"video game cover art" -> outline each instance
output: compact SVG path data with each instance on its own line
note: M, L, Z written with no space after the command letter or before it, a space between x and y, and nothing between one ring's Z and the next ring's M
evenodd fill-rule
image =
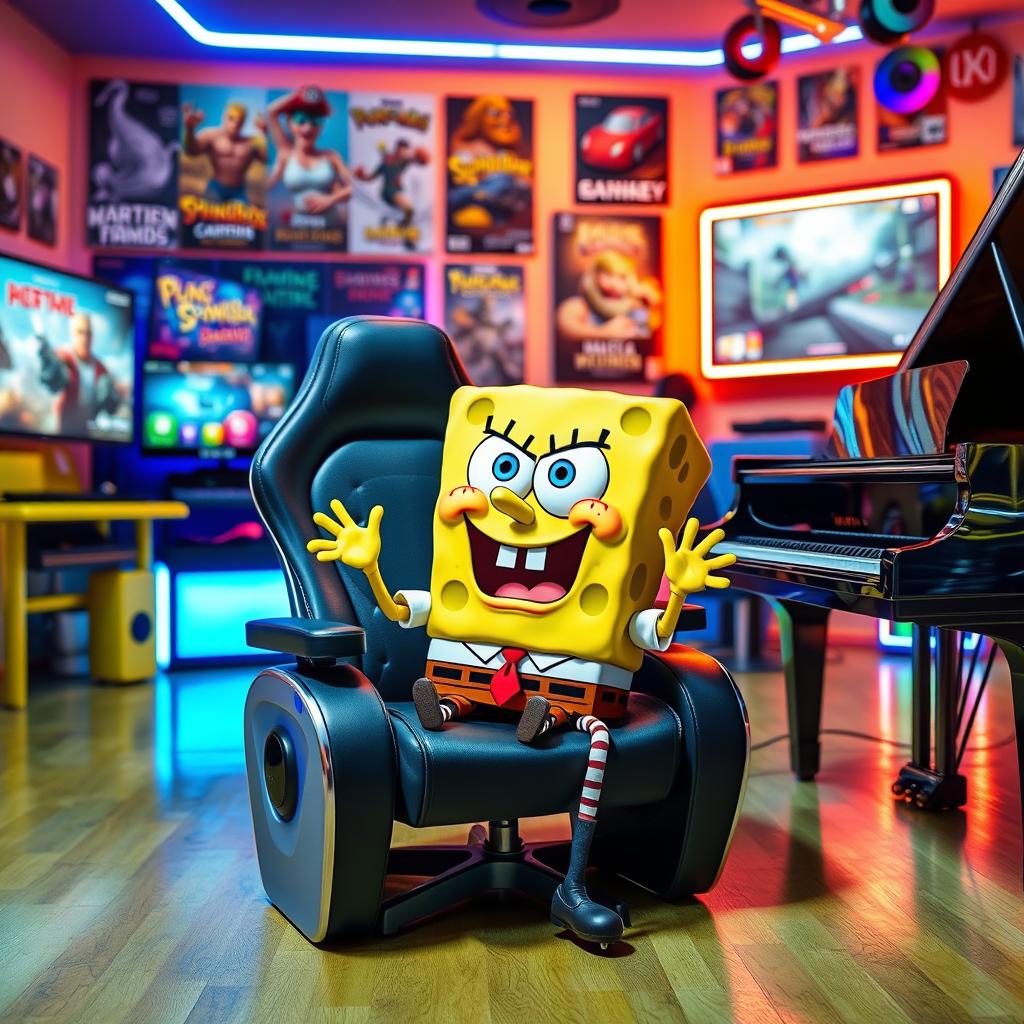
M129 82L122 79L94 80L90 87L90 161L87 214L87 241L90 246L129 248L175 248L178 244L178 155L181 144L179 87L172 85Z
M257 88L189 85L180 87L182 143L179 159L180 240L183 248L264 249L268 226L266 195L268 150L267 93Z
M326 300L327 312L333 319L354 315L375 315L422 318L424 314L424 267L419 263L383 262L351 262L336 265L328 271L329 283Z
M947 142L949 133L948 96L945 88L941 83L934 96L922 108L915 111L903 113L893 110L876 100L877 120L877 149L882 152L942 144ZM939 64L943 61L945 50L941 47L932 47Z
M731 87L716 92L717 157L715 169L718 174L775 167L777 163L777 133L778 87L776 82L760 82L752 85Z
M0 227L15 231L20 228L24 204L25 187L22 154L21 149L0 136Z
M106 285L0 256L0 429L30 434L94 440L130 441L133 429L132 407L135 353L131 296Z
M448 264L445 268L445 329L455 345L471 380L478 386L497 386L522 383L524 378L525 312L524 273L521 267L478 264Z
M659 353L663 311L663 294L661 260L661 223L659 217L595 216L561 213L555 215L555 324L556 378L560 381L644 381L646 359Z
M26 230L28 237L47 245L53 246L57 244L59 216L59 172L57 167L30 152L27 162L27 221Z
M798 158L800 162L810 162L857 155L859 146L858 131L858 99L859 69L854 66L799 77L797 83L798 119Z
M533 149L533 101L483 93L475 97L447 97L447 250L454 253L531 253L534 248L533 221L533 194L535 169Z
M668 177L668 100L664 97L642 97L577 95L575 99L576 135L576 201L584 203L666 204L669 200Z
M435 184L437 173L436 100L430 95L411 94L354 93L349 96L349 148L354 179L354 196L351 205L350 252L370 254L429 253L434 247L433 221Z
M348 165L347 94L339 92L325 92L313 83L291 90L272 90L264 118L269 139L267 191L270 225L270 247L277 250L342 252L346 251L352 193L352 175Z

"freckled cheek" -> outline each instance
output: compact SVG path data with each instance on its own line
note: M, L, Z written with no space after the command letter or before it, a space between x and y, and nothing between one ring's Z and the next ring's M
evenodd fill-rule
M480 490L467 484L453 489L447 494L442 495L438 501L437 512L442 521L449 523L455 523L465 514L482 514L486 512L488 507L487 496Z
M621 514L615 507L597 499L583 499L571 507L568 517L570 524L576 527L590 526L594 535L601 540L609 542L617 540L625 534L625 527Z

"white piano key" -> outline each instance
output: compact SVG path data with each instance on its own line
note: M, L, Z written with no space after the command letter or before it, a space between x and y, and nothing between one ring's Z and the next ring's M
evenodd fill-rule
M766 563L782 567L828 569L874 577L881 576L881 558L858 557L780 547L779 548L728 541L723 543L722 548L737 556L738 564L746 561Z

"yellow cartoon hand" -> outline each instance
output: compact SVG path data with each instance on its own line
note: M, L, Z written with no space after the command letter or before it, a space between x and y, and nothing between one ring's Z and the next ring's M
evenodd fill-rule
M315 553L318 561L341 561L350 567L365 571L372 569L376 566L381 548L380 525L383 514L382 506L377 505L370 510L367 525L363 527L358 526L340 500L334 499L330 504L336 520L321 512L315 512L313 519L316 524L332 535L333 539L319 538L307 542L307 551Z
M727 578L711 574L716 570L732 565L737 560L734 554L721 554L709 558L711 550L726 536L721 528L713 531L694 547L693 543L699 529L698 519L692 518L687 521L678 548L671 532L663 527L659 532L665 554L665 573L673 593L687 595L702 591L706 586L716 589L726 588L731 584Z

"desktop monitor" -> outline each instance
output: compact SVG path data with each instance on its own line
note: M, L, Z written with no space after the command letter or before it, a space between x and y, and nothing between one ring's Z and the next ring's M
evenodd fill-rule
M294 393L296 369L290 364L147 361L143 365L142 396L142 450L148 454L196 455L203 457L227 459L253 453L283 414Z
M702 371L707 378L747 377L896 366L950 272L950 183L946 178L705 209L700 219Z
M92 279L0 255L0 429L2 433L75 440L129 443L133 438L133 422L135 339L132 293Z

